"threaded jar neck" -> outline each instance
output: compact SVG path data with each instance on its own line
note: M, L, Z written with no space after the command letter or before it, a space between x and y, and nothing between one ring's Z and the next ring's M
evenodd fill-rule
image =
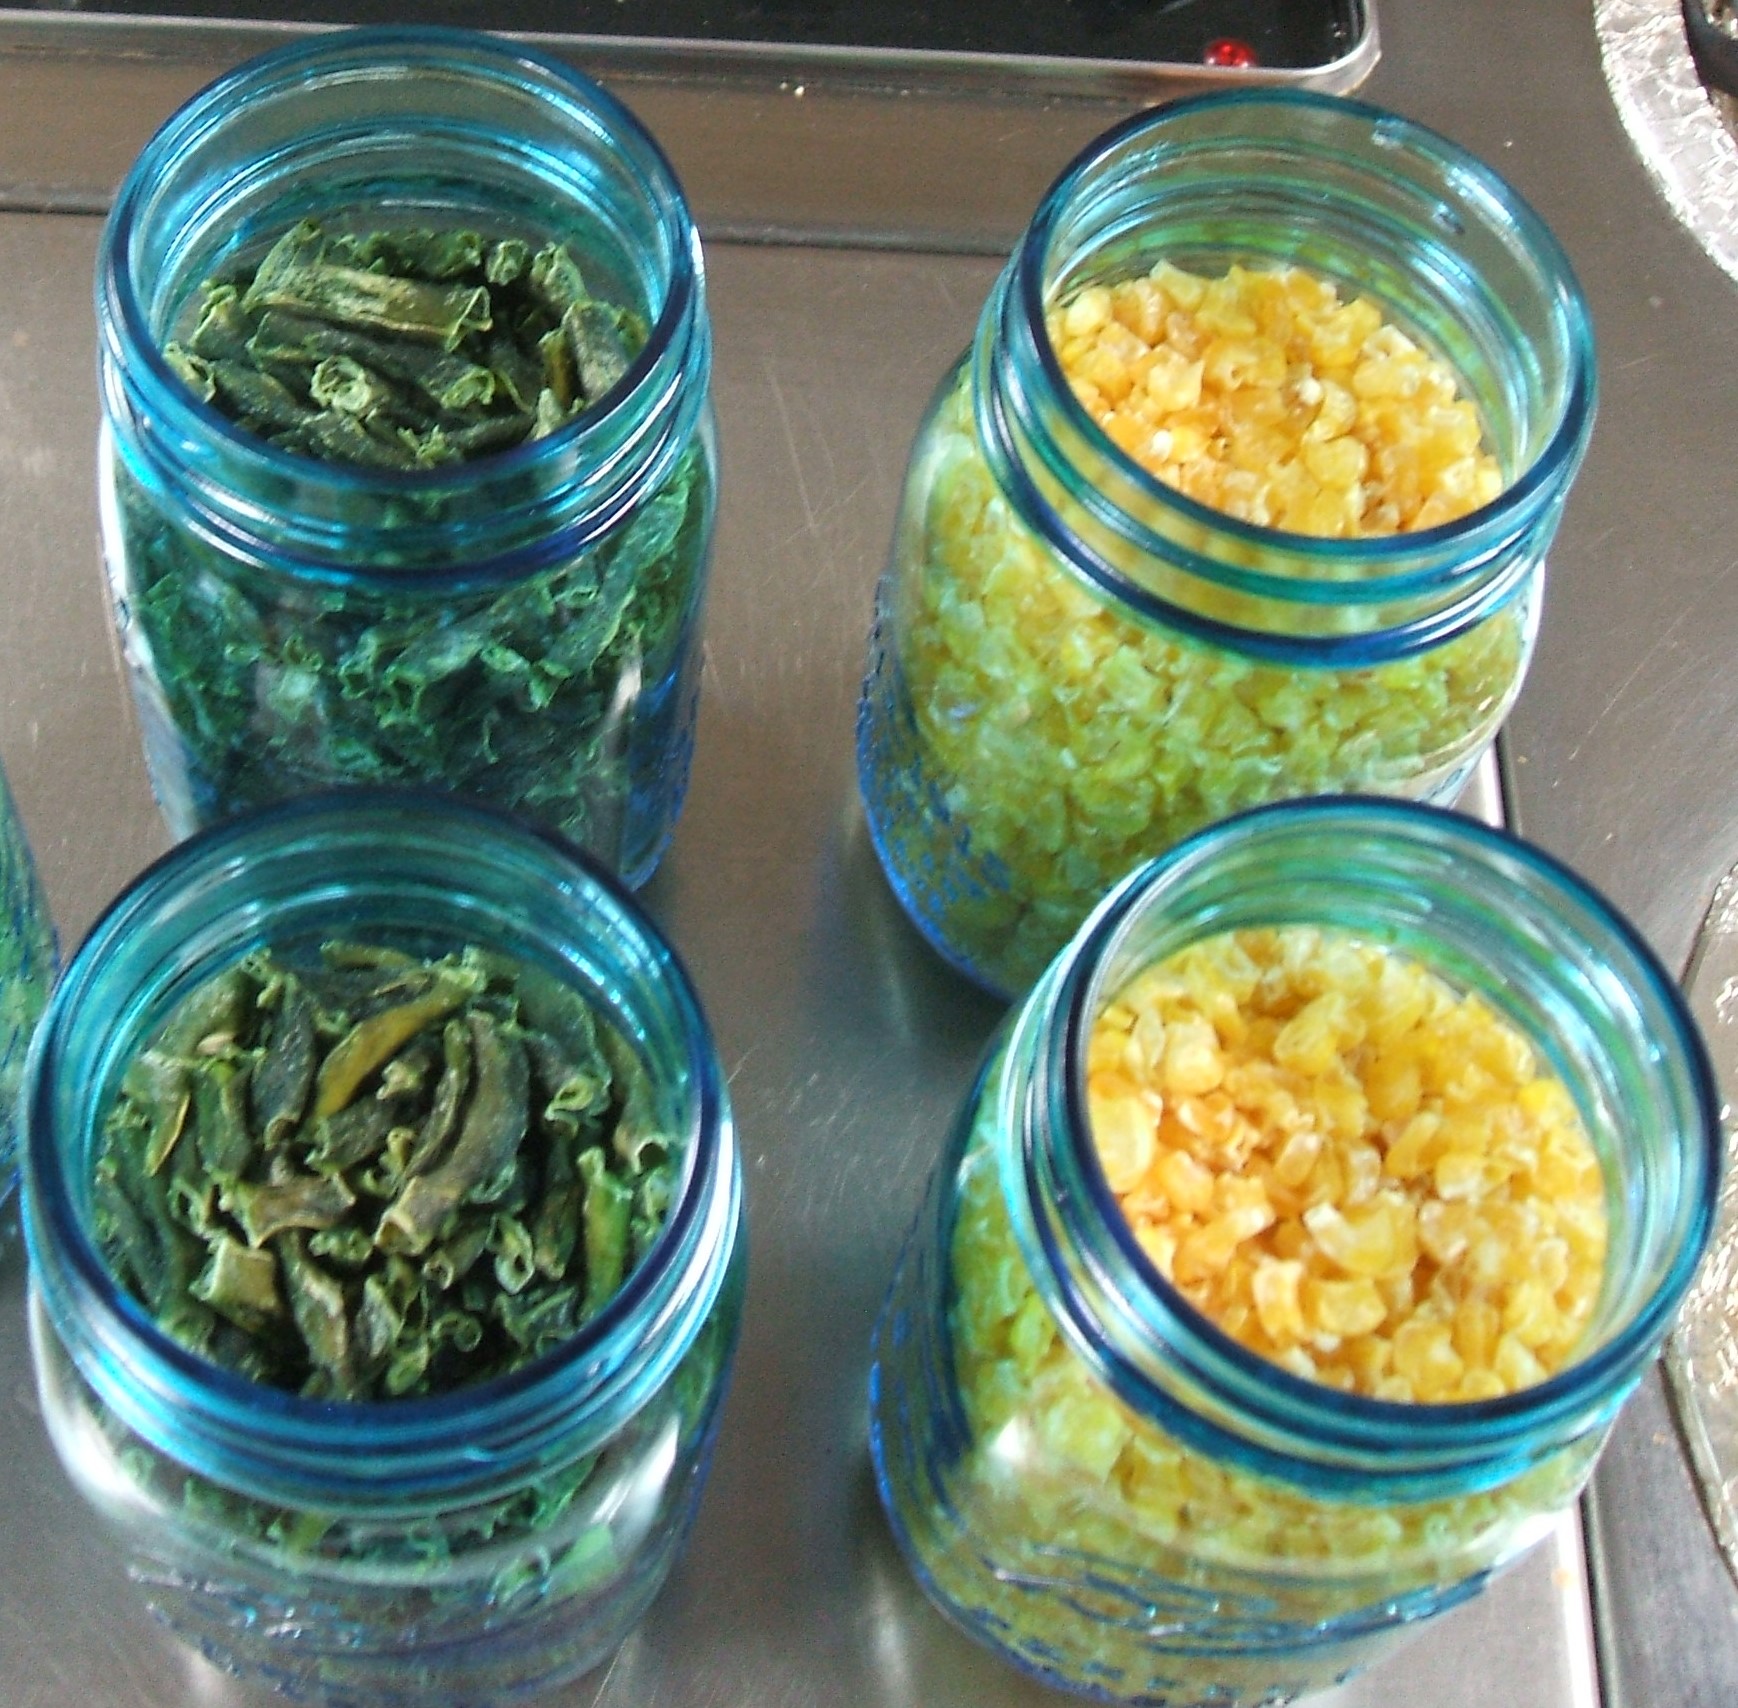
M1223 822L1134 873L1110 894L1037 987L1017 1020L1002 1085L1003 1187L1028 1267L1075 1349L1126 1403L1199 1450L1318 1492L1384 1500L1460 1495L1500 1484L1603 1427L1657 1352L1710 1234L1720 1164L1718 1101L1704 1047L1676 986L1635 931L1583 881L1541 853L1461 816L1412 803L1343 798L1283 804ZM1195 1310L1146 1259L1099 1168L1086 1116L1085 1067L1092 1025L1106 1001L1140 970L1222 932L1291 924L1340 930L1415 960L1512 1020L1571 1092L1605 1174L1609 1237L1604 1284L1575 1362L1540 1384L1491 1400L1442 1405L1377 1401L1302 1379L1240 1346Z
M679 183L657 144L625 107L580 74L525 48L469 32L412 28L339 31L256 58L192 98L148 142L118 193L100 248L96 287L104 408L117 448L137 481L167 496L191 527L238 561L309 580L450 592L499 583L563 561L607 532L657 488L691 440L705 408L712 352L700 242ZM472 224L487 233L578 242L603 286L648 323L648 340L604 401L544 438L470 460L404 473L331 463L275 447L197 399L169 366L162 351L197 288L229 262L260 249L302 218L339 217L360 209L408 223Z
M351 791L304 798L193 836L149 869L101 917L69 965L34 1041L23 1094L25 1226L35 1287L48 1321L101 1404L150 1446L225 1487L282 1504L376 1507L414 1498L484 1499L558 1452L565 1460L604 1442L663 1384L694 1340L723 1287L741 1213L741 1184L728 1102L699 1000L673 950L616 882L559 839L503 815L417 792ZM318 943L335 932L450 949L472 944L547 971L585 991L645 1062L661 1122L686 1150L682 1177L654 1244L606 1306L567 1340L512 1374L430 1398L375 1402L321 1402L245 1380L181 1347L116 1280L93 1239L95 1153L104 1118L130 1060L189 991L259 947Z
M1443 643L1511 599L1542 557L1590 434L1596 398L1592 333L1585 302L1566 258L1537 215L1489 168L1425 128L1362 104L1297 91L1242 91L1178 101L1136 116L1092 144L1054 183L990 296L979 324L972 365L975 419L992 468L1015 511L1073 572L1115 607L1220 646L1291 663L1347 666L1379 663ZM1294 265L1335 284L1343 299L1362 295L1451 366L1477 411L1506 483L1496 501L1446 525L1390 536L1330 540L1254 525L1204 506L1157 479L1109 440L1074 396L1045 330L1046 311L1088 284L1118 282L1162 259L1203 274Z

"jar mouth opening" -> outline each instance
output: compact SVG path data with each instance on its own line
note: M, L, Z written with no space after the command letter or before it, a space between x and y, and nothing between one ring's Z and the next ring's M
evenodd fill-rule
M426 790L340 789L291 799L198 832L153 862L104 910L69 960L33 1040L23 1088L25 1228L33 1272L46 1269L35 1222L38 1215L94 1316L100 1356L135 1370L157 1391L196 1395L199 1404L252 1427L380 1443L382 1427L412 1445L463 1415L468 1421L514 1415L540 1398L569 1399L576 1370L596 1360L669 1287L671 1265L690 1248L707 1214L709 1187L727 1140L729 1118L700 999L677 952L620 882L583 852L536 823ZM400 827L407 841L438 826L566 871L563 890L611 914L652 968L675 1014L688 1090L681 1177L655 1239L606 1303L563 1342L508 1373L427 1396L369 1400L314 1399L247 1378L194 1352L166 1333L112 1272L77 1211L66 1151L53 1138L62 1121L53 1099L69 1033L106 958L134 933L165 927L163 909L197 876L225 885L244 880L254 853L371 818ZM275 940L260 904L237 898L234 912L243 922L226 946L222 966ZM344 873L328 871L316 882L323 899L337 900ZM100 1121L103 1111L87 1100L79 1114ZM312 920L302 920L295 935L304 937Z
M250 478L318 491L323 507L355 497L426 498L480 485L539 489L561 483L572 468L623 461L622 442L638 419L655 415L669 403L671 361L680 359L703 307L704 258L684 193L661 146L625 104L563 62L521 44L462 29L414 25L343 29L289 44L249 60L191 97L147 142L118 190L104 235L96 282L99 324L107 356L140 394L142 413L163 423L163 439L179 444L209 443ZM412 469L379 469L307 456L269 443L194 395L165 359L136 271L136 249L153 191L185 151L221 135L242 102L287 97L348 83L437 72L495 90L526 80L533 96L580 132L601 141L637 175L662 248L661 296L643 344L614 385L575 419L541 438L452 463ZM311 582L373 580L393 589L509 580L539 566L517 552L459 568L398 567L372 574L352 563L272 559L266 566ZM265 157L245 155L231 167L218 189L203 196L201 224L210 225ZM532 183L532 165L523 160L515 167ZM603 532L620 506L589 532Z
M1569 261L1545 223L1499 174L1437 132L1367 103L1296 89L1239 89L1180 98L1133 115L1086 145L1047 191L1010 265L1014 312L1041 368L1045 385L1069 424L1155 509L1227 541L1232 552L1280 551L1297 564L1299 573L1273 573L1192 553L1190 571L1235 592L1283 604L1371 605L1406 601L1470 582L1489 572L1489 560L1525 529L1580 462L1591 428L1596 386L1591 319ZM1203 503L1161 480L1107 435L1075 395L1044 326L1059 249L1097 181L1128 147L1144 138L1162 146L1166 132L1196 116L1241 112L1282 119L1291 114L1359 135L1372 131L1398 159L1409 151L1448 172L1461 193L1482 202L1510 227L1549 286L1555 320L1561 323L1568 382L1542 445L1491 502L1449 522L1405 532L1342 538L1302 533L1245 520ZM1254 131L1213 137L1199 146L1227 148L1248 141L1306 160L1330 146L1305 137ZM1119 593L1140 605L1153 596L1113 569ZM1333 564L1356 573L1312 577L1309 566ZM1162 257L1161 246L1140 250L1145 263ZM1164 199L1155 172L1154 207Z
M1115 1254L1115 1267L1132 1287L1126 1303L1191 1379L1228 1408L1287 1437L1300 1430L1337 1450L1383 1458L1466 1450L1469 1436L1482 1451L1497 1455L1540 1427L1584 1418L1625 1391L1662 1339L1710 1236L1722 1155L1718 1094L1704 1045L1675 983L1633 926L1584 879L1545 853L1455 812L1410 801L1324 798L1261 806L1205 830L1126 878L1102 903L1074 941L1057 992L1058 1027L1051 1061L1067 1104L1062 1143ZM1151 895L1184 882L1233 840L1272 828L1325 845L1350 827L1398 839L1426 833L1452 844L1457 860L1526 866L1544 889L1559 892L1622 953L1650 1011L1663 1017L1666 1030L1654 1046L1680 1066L1696 1129L1678 1139L1690 1205L1677 1249L1645 1298L1631 1306L1614 1334L1545 1380L1494 1399L1459 1402L1401 1402L1350 1393L1301 1377L1245 1347L1186 1299L1146 1255L1110 1187L1092 1140L1085 1093L1087 1051L1095 1018L1107 997L1107 966ZM1202 919L1185 940L1196 943L1233 927ZM1091 1301L1075 1298L1074 1321L1092 1317Z

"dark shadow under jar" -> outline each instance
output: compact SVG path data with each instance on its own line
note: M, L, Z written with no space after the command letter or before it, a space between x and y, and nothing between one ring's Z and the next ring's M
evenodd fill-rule
M656 144L626 109L581 76L530 51L462 32L395 30L328 34L249 63L194 98L148 143L122 187L103 239L96 287L105 428L100 463L103 536L114 607L141 717L154 790L176 835L286 795L342 783L438 786L486 799L556 826L634 885L648 877L668 840L684 794L698 690L698 635L716 503L708 322L700 245L679 186ZM195 391L164 350L187 335L204 286L246 272L303 220L339 237L429 230L567 246L590 292L637 331L575 417L551 410L525 442L476 455L451 453L464 430L423 407L415 467L324 460L245 427ZM351 438L400 446L407 381L377 374L323 409Z
M726 1092L699 1001L673 952L621 888L552 835L442 797L359 791L297 801L237 819L186 841L123 893L75 954L40 1029L28 1072L24 1188L34 1353L44 1422L68 1475L107 1525L155 1613L226 1668L329 1703L473 1708L544 1687L603 1661L643 1615L682 1549L703 1488L735 1344L745 1271L740 1169ZM186 1310L152 1308L117 1276L115 1178L101 1169L108 1121L141 1049L195 992L268 950L290 965L316 965L332 938L404 958L469 954L512 967L523 996L554 983L582 999L638 1062L633 1125L675 1163L658 1230L610 1294L505 1372L396 1399L335 1400L255 1380L185 1344ZM503 1196L486 1191L407 1266L419 1290L406 1332L433 1333L450 1308L501 1321L534 1289L504 1243L438 1277L435 1262L460 1239L459 1218L497 1233L503 1213L531 1227L558 1194L552 1163L532 1157L524 1141ZM213 1228L238 1197L212 1163L202 1092L156 1176L119 1179L179 1265L173 1298L216 1299L193 1275L206 1252L186 1235L188 1203ZM255 1155L238 1178L274 1184L324 1166L303 1142L317 1125L317 1104L280 1150L250 1122ZM311 1237L292 1231L260 1238L294 1302ZM358 1191L362 1243L384 1248L380 1209ZM316 1259L330 1292L354 1257L332 1247ZM508 1030L541 1024L528 999L497 1023ZM569 1226L589 1269L591 1232ZM348 1332L365 1340L366 1294ZM158 1215L154 1190L183 1205ZM466 1110L484 1097L480 1066Z

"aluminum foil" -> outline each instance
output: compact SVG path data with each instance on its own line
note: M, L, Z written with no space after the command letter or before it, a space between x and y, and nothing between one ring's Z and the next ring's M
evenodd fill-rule
M1690 53L1678 0L1595 0L1595 15L1606 81L1628 134L1677 217L1730 277L1738 277L1738 105L1705 90Z
M1666 1352L1665 1367L1678 1418L1707 1512L1727 1563L1738 1580L1738 1123L1733 1116L1734 1099L1738 1097L1738 871L1736 867L1721 884L1702 928L1688 982L1689 1000L1709 1046L1720 1085L1727 1156L1712 1247L1690 1290Z

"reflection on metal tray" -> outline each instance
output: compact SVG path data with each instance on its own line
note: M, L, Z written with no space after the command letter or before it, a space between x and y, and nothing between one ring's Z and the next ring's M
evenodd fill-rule
M1625 130L1675 215L1709 254L1733 278L1738 280L1738 98L1706 87L1692 53L1682 0L1596 0L1595 10L1603 70Z
M1738 1084L1738 867L1721 882L1702 928L1688 981L1691 1004L1709 1046L1720 1084L1727 1141L1727 1160L1714 1243L1684 1305L1666 1356L1667 1379L1706 1509L1733 1577L1738 1578L1738 1125L1732 1120L1733 1090Z
M145 24L155 37L146 51L163 51L166 31L351 24L432 24L490 29L559 40L563 48L619 69L655 59L657 72L824 77L834 81L888 85L910 80L1026 92L1152 95L1179 83L1285 82L1342 92L1362 81L1378 58L1374 0L947 0L541 0L218 0L104 0L93 8L72 0L41 0L29 10L111 41Z

